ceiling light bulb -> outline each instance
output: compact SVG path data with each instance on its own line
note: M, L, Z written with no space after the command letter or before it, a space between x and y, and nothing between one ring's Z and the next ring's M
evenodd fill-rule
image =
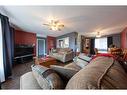
M59 29L58 28L53 26L50 28L55 31Z
M97 32L96 38L97 37L101 37L100 32Z

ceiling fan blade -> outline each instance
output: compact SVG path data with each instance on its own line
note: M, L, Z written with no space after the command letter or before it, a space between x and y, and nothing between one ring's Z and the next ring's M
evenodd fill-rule
M59 27L64 27L64 25L59 25Z
M50 24L53 24L54 22L54 20L51 20Z
M55 24L59 23L58 19L57 21L54 21Z
M48 24L44 24L42 25L51 26Z

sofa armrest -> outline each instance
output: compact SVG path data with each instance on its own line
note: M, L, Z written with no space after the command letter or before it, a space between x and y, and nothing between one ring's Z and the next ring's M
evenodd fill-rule
M65 54L64 55L63 59L65 63L66 62L72 60L74 56L74 52L72 51L70 52L69 52Z
M51 49L49 52L49 55L52 55L54 53L57 53L57 49ZM55 50L55 52L53 51Z
M27 72L29 73L26 73L20 77L20 89L41 89L39 85L33 75L32 72Z

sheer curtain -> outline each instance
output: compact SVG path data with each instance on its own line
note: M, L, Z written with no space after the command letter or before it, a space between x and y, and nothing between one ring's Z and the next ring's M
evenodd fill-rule
M0 82L1 82L5 81L4 70L3 57L3 41L2 32L1 21L1 17L0 19Z
M95 39L95 48L97 48L98 49L100 53L107 52L107 45L108 47L107 43L108 45L107 41L107 37L103 37L105 38L99 38Z

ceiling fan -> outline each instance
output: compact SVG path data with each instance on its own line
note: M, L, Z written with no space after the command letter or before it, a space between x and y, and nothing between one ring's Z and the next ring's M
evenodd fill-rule
M62 24L57 20L55 21L56 20L52 20L48 23L46 24L42 24L48 26L50 30L51 30L58 31L56 30L61 31L61 29L65 26Z

